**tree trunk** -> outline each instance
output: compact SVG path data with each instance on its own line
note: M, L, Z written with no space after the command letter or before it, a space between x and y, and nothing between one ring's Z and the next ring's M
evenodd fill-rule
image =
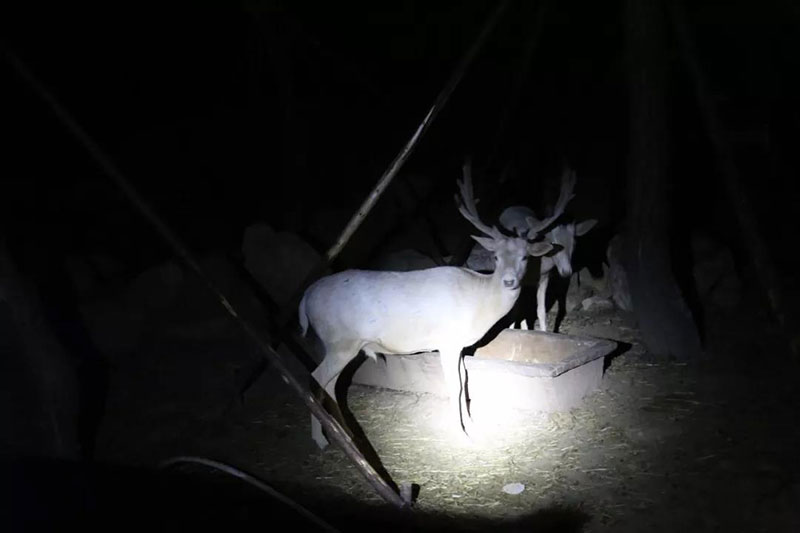
M646 347L655 355L669 356L684 360L694 358L702 353L698 332L689 309L673 275L670 248L670 207L667 184L669 168L668 130L666 116L666 58L664 52L664 7L659 0L628 0L626 10L629 84L630 90L630 132L628 174L628 227L625 242L624 260L628 274L633 305Z
M723 188L736 219L753 268L758 273L757 278L773 316L783 330L786 341L796 357L800 352L800 337L796 337L788 320L782 298L781 279L775 267L770 253L758 227L758 223L746 189L743 185L731 146L725 137L724 128L704 74L688 26L683 7L680 3L674 3L669 5L673 24L684 63L687 67L692 81L699 110L718 162L723 178Z

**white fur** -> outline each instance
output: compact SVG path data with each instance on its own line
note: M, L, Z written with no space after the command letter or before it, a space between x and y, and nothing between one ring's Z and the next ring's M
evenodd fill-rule
M299 320L304 333L310 324L325 346L325 358L312 375L334 400L336 380L343 369L361 351L374 358L377 354L405 354L439 350L445 379L458 427L469 423L464 387L465 375L461 354L462 349L479 341L494 324L511 310L519 295L520 283L525 273L528 255L546 253L552 246L543 243L529 244L525 239L500 237L475 239L492 249L497 257L494 274L482 274L463 268L446 266L407 272L393 272L349 270L320 279L307 290L299 307ZM327 443L318 421L312 416L312 436L322 448Z
M308 288L299 306L299 319L304 335L310 324L324 345L325 357L311 375L336 402L335 387L339 374L362 350L374 359L377 354L405 354L439 350L443 374L453 410L453 421L467 433L469 420L465 390L466 374L461 355L462 349L480 340L488 330L512 309L519 295L521 282L525 274L529 255L541 256L553 249L548 242L535 242L539 229L531 226L524 236L509 237L480 221L471 185L471 167L468 160L463 167L463 181L457 182L460 195L456 196L460 214L486 236L473 238L488 251L493 252L494 270L492 274L481 274L468 269L448 266L405 272L350 270L322 278ZM560 215L572 195L574 176L565 172L558 202L554 210L554 217ZM312 436L321 448L328 444L318 420L312 416Z

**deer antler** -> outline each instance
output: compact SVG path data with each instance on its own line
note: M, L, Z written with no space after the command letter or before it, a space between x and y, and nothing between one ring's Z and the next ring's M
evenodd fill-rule
M460 213L474 226L483 233L493 238L498 238L502 236L499 230L495 227L488 226L481 221L478 215L476 205L479 200L474 199L471 175L471 161L467 157L462 167L463 177L463 181L456 179L460 194L455 195L456 202Z
M553 209L551 216L540 221L536 221L531 217L527 218L529 228L528 233L528 239L533 239L537 237L540 232L546 228L562 215L566 206L574 196L573 190L576 182L576 176L574 171L566 167L562 173L561 182L561 187L559 197Z

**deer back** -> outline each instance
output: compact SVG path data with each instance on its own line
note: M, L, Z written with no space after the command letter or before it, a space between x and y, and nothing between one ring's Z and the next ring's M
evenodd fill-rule
M317 333L325 343L356 342L362 347L369 344L382 346L384 353L412 353L416 351L433 350L445 345L459 344L463 347L475 342L512 307L516 298L504 298L504 293L493 288L492 277L456 267L438 267L429 269L409 272L386 272L355 270L345 271L322 279L310 287L304 299L305 313Z

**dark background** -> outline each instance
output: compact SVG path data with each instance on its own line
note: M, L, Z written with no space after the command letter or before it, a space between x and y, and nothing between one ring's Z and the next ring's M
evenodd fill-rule
M320 208L334 205L354 210L412 132L495 6L490 2L419 2L337 3L299 2L132 4L110 8L27 5L3 8L3 45L21 57L194 250L238 246L244 226L262 219L281 229L303 230L297 221ZM580 180L575 211L599 211L603 223L617 225L624 215L628 123L623 3L552 2L547 9L538 45L506 127L500 131L500 121L522 70L521 57L536 23L538 3L515 1L405 168L431 179L445 208L452 208L453 181L459 176L461 158L470 153L483 172L475 188L490 187L509 163L516 178L502 192L507 197L536 204L537 179L557 173L564 161L576 168ZM739 165L758 215L762 231L784 271L793 269L790 253L797 199L793 152L798 124L798 9L789 1L690 3L687 15L724 122L733 135ZM3 70L2 124L5 132L2 195L3 224L43 240L74 251L98 249L121 256L135 271L170 254L75 141L5 63ZM672 136L671 203L679 218L726 231L732 227L716 168L674 40L669 33L670 82L668 104ZM725 238L736 245L735 231Z
M493 10L496 2L460 1L334 2L256 0L249 2L107 3L103 6L6 2L0 10L0 47L17 55L82 125L159 214L198 255L217 250L239 251L245 227L262 220L278 229L297 231L321 252L329 244L309 230L308 219L327 208L353 212L412 133ZM495 191L495 201L481 204L481 213L488 222L509 202L541 207L545 178L556 177L566 162L578 171L578 192L569 208L581 217L597 217L606 236L622 229L627 210L629 104L624 2L549 1L530 64L524 65L525 50L536 31L540 2L515 1L400 174L364 225L377 226L407 176L422 176L429 208L459 219L452 197L464 155L473 156L479 197ZM123 283L174 255L52 113L4 60L0 69L0 155L0 231L19 270L39 290L48 323L72 359L79 385L68 396L80 399L79 438L89 458L108 383L106 364L83 327L63 260L69 255L106 254L125 266ZM785 287L797 287L797 216L800 206L795 155L800 124L800 8L792 1L732 2L685 2L690 29L762 235ZM681 264L692 229L702 228L733 249L747 285L756 286L759 273L751 268L693 92L668 21L666 38L669 175L668 197L674 260ZM35 477L26 469L16 476L39 488L64 478L46 464ZM15 375L21 356L1 370L27 394L30 387ZM366 248L365 258L376 240L357 234L347 248ZM26 418L24 400L2 406L16 417ZM360 266L340 260L334 267Z

